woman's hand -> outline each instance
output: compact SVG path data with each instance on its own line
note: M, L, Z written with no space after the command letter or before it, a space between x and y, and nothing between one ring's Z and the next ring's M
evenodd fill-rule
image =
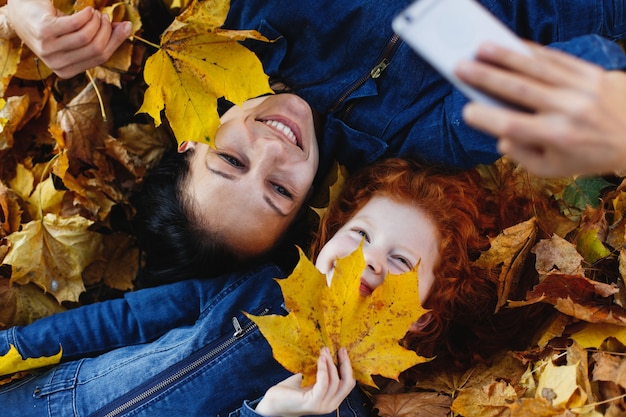
M306 388L301 387L302 378L301 373L290 377L269 389L256 408L256 412L261 415L272 416L292 417L313 414L327 414L337 409L341 403L353 389L356 383L353 377L351 363L346 350L340 348L339 353L340 366L339 371L334 364L328 348L323 348L318 361L318 366L315 384Z
M561 176L576 174L601 174L626 169L626 73L614 71L606 71L600 67L554 49L531 44L532 58L491 44L486 44L481 48L476 61L461 63L457 69L457 75L463 80L483 91L528 110L524 111L493 107L475 102L468 104L464 109L464 119L469 125L498 137L498 149L536 175Z
M51 1L47 0L8 0L8 18L12 27L25 44L51 69L59 76L63 78L69 78L86 70L106 62L120 45L130 36L132 29L132 23L126 22L112 24L107 15L88 7L72 15L66 15L55 9Z

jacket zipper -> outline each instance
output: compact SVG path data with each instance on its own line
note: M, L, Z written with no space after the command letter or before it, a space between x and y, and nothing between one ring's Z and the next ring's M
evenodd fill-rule
M236 341L256 328L256 324L252 321L247 322L243 327L237 318L233 316L232 320L234 331L229 337L214 347L208 346L200 350L188 360L176 364L175 370L166 370L164 375L148 387L142 389L131 397L133 398L122 399L118 405L114 402L104 408L93 413L90 417L113 417L118 416L127 411L136 405L141 403L156 395L181 379L213 358L233 345ZM266 315L270 309L264 309L259 315Z
M339 108L342 103L353 93L365 83L370 78L375 79L379 78L384 70L390 63L391 58L394 53L400 37L395 33L390 39L379 58L378 62L369 72L364 74L351 85L335 102L328 112L332 112Z

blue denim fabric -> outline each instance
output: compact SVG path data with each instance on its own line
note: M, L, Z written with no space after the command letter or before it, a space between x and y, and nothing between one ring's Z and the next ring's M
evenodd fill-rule
M271 348L255 326L247 327L250 322L241 311L257 314L285 314L280 288L272 279L285 276L277 266L270 265L245 274L234 274L212 280L192 280L127 294L125 299L104 302L73 310L36 322L32 325L0 332L0 354L6 353L9 343L15 344L23 355L33 357L57 353L59 344L63 346L65 359L73 360L4 386L0 387L0 402L3 416L101 416L158 383L168 379L172 380L153 395L138 401L116 416L226 416L240 408L244 400L253 400L262 396L268 388L291 375L272 358ZM367 415L363 407L351 412L353 404L349 404L347 416ZM235 336L234 317L245 330L242 335Z
M224 26L237 29L255 29L276 42L266 43L251 41L246 43L260 58L267 73L291 87L317 110L327 115L321 147L321 173L334 158L352 170L366 165L383 156L411 155L437 162L466 167L493 162L498 156L494 138L465 126L461 113L467 99L401 41L390 47L392 37L391 20L412 1L339 0L294 1L290 0L231 0L231 9ZM507 25L521 36L543 44L571 41L570 45L561 45L563 49L575 53L586 46L586 40L571 40L577 36L596 33L614 39L625 37L626 25L624 2L620 0L481 0L483 4ZM626 60L620 50L612 49L587 58L607 68L626 69ZM381 60L385 55L390 64L376 80L369 73ZM612 55L617 54L622 57L618 62Z

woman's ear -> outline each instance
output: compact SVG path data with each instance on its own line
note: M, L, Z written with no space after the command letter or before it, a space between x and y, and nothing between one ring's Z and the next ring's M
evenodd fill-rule
M184 141L179 145L178 150L179 153L183 153L191 149L195 149L196 143L197 142L189 141Z

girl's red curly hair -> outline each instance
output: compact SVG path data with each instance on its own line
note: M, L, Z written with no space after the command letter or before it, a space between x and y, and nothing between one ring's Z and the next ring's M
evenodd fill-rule
M331 203L320 224L319 230L312 244L312 259L315 259L321 248L342 226L374 196L386 196L396 201L413 204L429 214L440 235L439 252L440 256L434 267L435 282L424 306L432 311L419 332L407 334L404 340L406 346L426 355L440 354L442 347L456 358L468 357L469 344L449 336L450 323L455 322L470 324L492 313L495 305L496 298L494 281L489 271L477 270L472 262L490 243L485 231L493 228L494 219L482 210L481 203L486 201L479 186L475 183L469 173L451 172L440 167L426 166L412 160L391 158L369 166L349 177L339 197Z

